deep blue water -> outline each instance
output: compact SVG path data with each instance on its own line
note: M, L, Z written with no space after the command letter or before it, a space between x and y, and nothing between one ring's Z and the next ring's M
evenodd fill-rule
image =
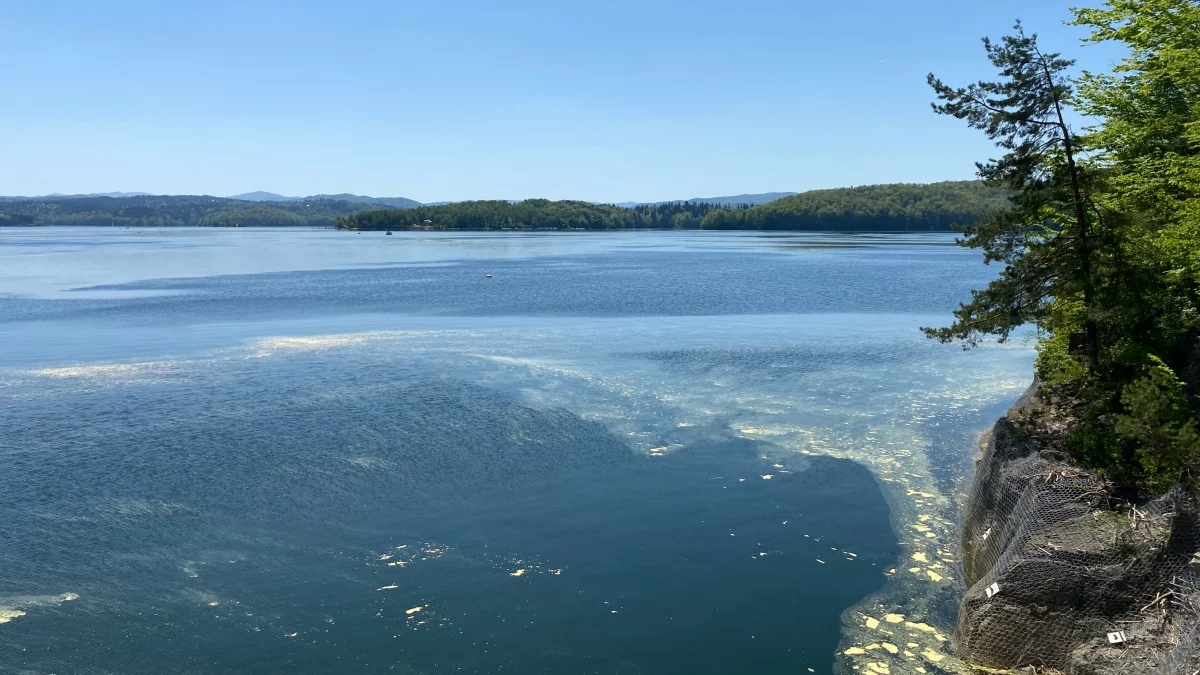
M0 673L288 672L827 673L852 663L836 654L859 641L863 613L890 611L949 632L957 483L970 466L974 435L1010 402L1028 377L1030 354L1021 344L973 350L927 343L916 328L938 322L991 272L945 236L706 233L382 235L311 231L173 230L158 232L54 228L0 233ZM933 660L883 654L897 672ZM925 549L931 568L905 569ZM949 651L925 632L920 646ZM914 522L933 529L913 541Z

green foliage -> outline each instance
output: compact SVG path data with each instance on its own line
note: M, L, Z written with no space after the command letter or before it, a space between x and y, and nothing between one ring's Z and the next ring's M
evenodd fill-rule
M337 217L372 207L365 204L333 200L305 200L267 203L203 196L136 196L132 197L86 197L43 199L26 199L3 202L4 209L17 218L29 218L46 225L158 227L177 226L288 226L303 225L319 227L332 227Z
M641 205L630 208L578 201L535 199L514 203L502 200L466 202L398 209L380 209L378 205L396 200L376 200L370 203L318 198L294 201L257 202L201 196L90 197L18 200L4 203L15 219L33 218L42 224L151 227L178 226L311 226L374 230L421 228L455 230L551 229L738 229L880 231L947 231L956 223L972 223L985 213L1005 208L1007 192L971 181L913 185L883 185L802 193L754 207L697 201Z
M1093 384L1084 390L1086 422L1072 430L1066 446L1072 455L1085 464L1097 468L1121 485L1142 487L1154 493L1161 493L1182 477L1200 478L1200 426L1189 403L1184 384L1158 357L1148 356L1148 363L1126 382L1119 392L1112 392L1110 387Z
M531 199L515 203L501 200L461 202L435 206L423 206L411 209L369 211L337 219L337 227L344 229L371 230L394 230L420 228L447 230L562 229L610 230L615 229L695 229L705 215L728 207L706 203L690 202L675 202L626 208L613 205L564 200Z
M1051 386L1062 385L1075 385L1086 378L1088 371L1088 361L1077 353L1072 353L1070 341L1072 335L1078 335L1083 326L1086 309L1080 300L1067 298L1059 298L1049 306L1039 323L1042 330L1038 344L1038 356L1035 363L1035 369L1040 380Z
M1107 477L1122 486L1137 485L1141 478L1141 466L1136 454L1130 447L1115 435L1111 429L1099 424L1079 425L1071 431L1066 443L1066 448L1071 456L1086 466L1096 468Z
M981 179L1013 190L1013 208L966 228L965 244L984 250L985 261L1003 264L999 278L958 309L954 326L926 331L933 337L973 344L985 333L1003 338L1019 326L1032 322L1041 329L1036 370L1045 383L1077 396L1078 423L1067 440L1067 448L1078 460L1100 469L1123 485L1159 492L1186 474L1200 475L1200 189L1200 5L1195 0L1110 0L1103 8L1076 10L1076 24L1093 28L1091 42L1118 41L1130 54L1109 74L1084 73L1076 96L1064 73L1070 62L1039 51L1035 38L1020 30L998 43L985 42L986 53L1001 72L1001 79L956 89L929 78L942 103L934 108L982 130L1007 152L1000 158L979 166ZM1069 103L1099 122L1077 136L1060 114Z
M4 211L0 211L0 226L25 226L35 224L36 220L33 215L23 214L15 214Z
M1124 386L1120 399L1125 411L1114 416L1113 427L1120 439L1136 445L1145 483L1152 490L1163 491L1197 461L1197 450L1200 446L1200 434L1184 393L1184 384L1161 360L1152 357L1152 363L1147 369L1147 373Z
M1160 353L1177 372L1189 371L1185 353L1200 335L1200 4L1190 0L1112 0L1100 9L1077 9L1075 24L1092 28L1091 42L1120 41L1130 53L1110 74L1085 73L1081 80L1080 111L1099 119L1088 140L1109 177L1104 199L1112 210L1129 214L1137 221L1125 228L1123 255L1129 272L1137 272L1137 278L1119 280L1136 294L1135 310L1120 317L1149 353Z
M782 198L753 208L715 211L704 217L703 229L740 229L838 231L949 231L956 225L971 225L982 216L1008 208L1008 191L1001 188L989 187L977 181L959 181L928 184L890 184L812 191Z
M339 227L347 229L403 229L427 227L437 229L575 228L580 229L727 229L842 231L949 231L955 223L974 223L982 214L1006 208L1008 192L973 181L916 185L902 184L815 191L789 196L758 206L716 204L697 201L644 205L629 208L575 201L528 200L516 203L504 201L474 201L402 210L373 211L339 219Z
M1103 120L1093 131L1092 142L1105 151L1105 159L1111 166L1124 168L1113 176L1111 191L1129 205L1135 205L1142 214L1160 223L1195 226L1200 219L1200 204L1196 200L1200 179L1200 43L1200 5L1193 0L1114 0L1101 9L1077 9L1075 24L1093 29L1089 42L1118 41L1131 52L1110 74L1085 73L1081 80L1081 111Z

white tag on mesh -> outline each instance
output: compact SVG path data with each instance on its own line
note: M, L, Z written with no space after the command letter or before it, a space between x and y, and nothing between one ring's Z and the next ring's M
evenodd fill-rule
M986 596L990 599L999 592L1000 588L998 583L993 583L985 589Z
M990 535L991 531L991 528L989 528L983 533L982 537L982 541L986 541Z
M1124 631L1119 631L1115 632L1111 632L1106 635L1110 644L1122 644L1126 641L1126 637Z

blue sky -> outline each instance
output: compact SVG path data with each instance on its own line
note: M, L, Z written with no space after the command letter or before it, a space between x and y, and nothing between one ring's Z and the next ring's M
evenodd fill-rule
M478 198L574 198L600 201L653 200L894 182L921 182L972 177L974 161L994 154L986 138L930 111L925 74L932 70L951 83L990 75L978 37L1003 33L1017 16L1041 35L1046 48L1067 52L1091 70L1109 68L1118 56L1111 48L1079 46L1080 30L1061 25L1070 12L1059 0L964 1L658 0L583 2L552 0L402 2L381 0L85 1L0 2L0 70L4 93L0 116L0 195L121 191L226 195L260 189L292 195L345 192L433 201Z

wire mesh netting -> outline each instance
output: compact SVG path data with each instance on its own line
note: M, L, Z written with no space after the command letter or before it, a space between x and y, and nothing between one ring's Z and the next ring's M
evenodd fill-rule
M1130 505L1114 498L1110 485L1091 472L1080 469L1053 452L1046 452L1009 418L1001 418L994 427L971 490L963 532L964 573L969 587L961 603L957 631L957 653L964 662L994 668L1033 667L1070 674L1151 673L1170 675L1195 675L1200 668L1200 583L1196 557L1200 547L1200 499L1194 491L1180 485L1152 501Z

